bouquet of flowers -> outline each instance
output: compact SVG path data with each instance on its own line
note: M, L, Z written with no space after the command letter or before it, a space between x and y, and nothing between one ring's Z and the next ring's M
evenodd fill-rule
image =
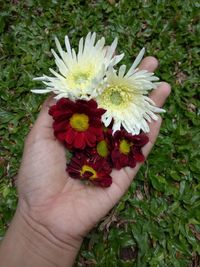
M52 50L59 73L50 68L50 71L54 76L53 78L45 75L34 79L41 81L46 85L46 89L36 89L31 91L35 93L44 93L53 92L57 101L55 105L51 106L48 113L53 117L53 128L55 137L63 144L70 153L70 158L66 159L67 165L66 170L72 178L78 179L103 187L109 187L112 183L111 171L114 168L118 170L127 166L134 168L137 162L144 162L144 157L141 149L148 141L149 124L153 120L157 120L156 114L165 111L157 107L154 102L147 96L149 90L156 88L159 80L154 74L145 70L140 70L137 68L145 52L144 47L136 58L130 69L126 73L126 65L121 65L117 71L116 66L122 59L125 54L113 55L117 46L117 38L109 47L105 47L105 40L103 37L96 42L96 33L88 33L85 39L81 38L79 42L78 54L71 46L67 35L65 38L66 51L63 50L57 38L55 40L59 54Z

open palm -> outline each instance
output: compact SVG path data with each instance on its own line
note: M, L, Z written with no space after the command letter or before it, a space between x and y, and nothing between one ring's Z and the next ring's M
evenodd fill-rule
M18 177L19 203L22 212L28 213L30 217L49 231L58 238L64 241L70 236L74 238L81 238L113 207L126 191L130 185L140 166L140 163L133 169L126 167L119 171L115 170L112 171L113 183L109 188L101 188L93 186L85 185L78 180L70 178L66 172L66 161L65 150L62 144L54 138L52 127L52 119L48 114L48 109L55 101L50 97L44 104L37 120L26 141L23 158ZM158 89L152 91L150 96L158 106L162 106L170 92L170 86L166 83L161 83ZM144 156L147 156L151 149L157 137L161 123L161 118L157 121L150 124L149 142L143 149ZM156 58L148 57L141 62L140 68L150 71L154 71L157 66Z

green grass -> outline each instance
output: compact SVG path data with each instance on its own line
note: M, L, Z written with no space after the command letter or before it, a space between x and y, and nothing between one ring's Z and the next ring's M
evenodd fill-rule
M118 266L185 267L199 266L200 244L200 186L199 182L200 172L200 124L199 79L199 47L200 26L198 12L200 2L183 0L172 1L162 0L153 1L111 0L107 1L99 0L70 0L66 1L22 0L0 0L0 81L0 223L0 238L3 236L16 208L17 197L14 185L22 154L24 139L37 115L44 97L33 94L29 91L38 85L31 78L47 73L49 67L54 67L54 61L49 49L55 48L54 35L58 37L63 45L64 35L68 34L75 47L80 37L86 35L88 31L96 31L99 37L104 35L109 44L115 36L119 37L118 53L124 51L126 56L123 62L129 66L135 56L144 45L147 50L147 55L153 55L159 59L160 63L159 69L156 73L159 77L172 85L172 94L165 106L167 112L164 116L164 120L160 135L153 151L125 196L105 219L86 238L77 261L77 266L93 266L114 267Z

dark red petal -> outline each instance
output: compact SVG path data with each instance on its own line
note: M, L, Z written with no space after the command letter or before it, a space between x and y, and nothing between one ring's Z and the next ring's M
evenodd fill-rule
M57 109L57 105L54 105L50 107L49 110L49 115L53 116L54 113Z
M59 132L56 134L55 132L55 135L59 141L63 142L64 140L65 142L66 136L66 132Z
M89 106L93 109L97 109L97 105L96 101L95 101L92 99L88 101Z
M74 132L72 128L69 128L67 132L66 131L66 136L65 140L68 144L72 144L74 140Z
M92 131L87 131L85 135L86 135L86 141L88 146L90 147L94 147L96 144L96 139L97 141L96 137Z
M102 127L98 128L94 127L96 128L92 127L89 127L91 128L89 129L91 133L92 131L93 135L95 133L97 141L99 141L103 139L103 128Z
M145 159L144 155L142 153L138 152L137 153L136 152L134 156L136 161L139 162L143 162Z
M127 165L123 167L125 167L128 166L132 168L134 168L136 165L136 160L133 158L131 158Z
M134 144L137 146L143 147L144 145L148 143L149 139L147 135L143 134L141 134L133 136L132 141L133 139Z
M109 187L112 183L112 179L109 175L108 177L102 179L98 179L92 180L92 183L98 186L103 187Z
M59 108L59 109L64 110L68 110L69 108L69 110L73 108L75 105L75 103L74 102L69 100L70 99L64 98L60 98L62 99L58 100L57 104Z
M55 121L54 120L53 127L54 131L64 131L66 129L67 125L68 125L66 121L59 122Z
M65 121L71 117L73 113L72 114L71 110L64 110L66 111L59 110L55 110L52 116L53 116L54 120L60 120L58 121L64 120L65 120Z
M80 149L84 149L85 147L85 133L79 132L80 133L76 132L75 131L74 146L75 148Z

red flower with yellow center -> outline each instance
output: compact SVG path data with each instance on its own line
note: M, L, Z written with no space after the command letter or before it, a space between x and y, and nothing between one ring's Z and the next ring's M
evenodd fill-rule
M107 140L101 140L101 141L97 143L96 148L96 150L99 156L105 158L109 155L110 151L109 153L109 146L108 148L109 144L105 141Z
M124 130L122 130L116 132L113 137L114 138L113 143L113 149L111 154L112 164L113 162L113 167L119 170L120 169L127 166L134 168L136 166L136 162L142 162L146 159L142 153L141 149L149 140L147 136L148 135L142 134L144 133L137 135L132 135Z
M110 174L112 170L111 168L105 159L96 159L96 161L93 161L85 156L83 153L76 153L67 166L67 171L72 178L89 181L95 185L103 187L109 187L112 183L112 178L111 178Z
M97 103L93 100L87 101L83 100L79 100L75 102L65 98L62 98L54 105L49 109L49 114L53 117L54 121L53 125L54 133L58 140L63 141L68 149L83 149L87 146L94 147L98 141L102 140L103 136L103 128L102 124L101 119L102 114L104 114L105 110L97 107Z
M112 129L108 128L104 128L103 131L104 138L100 141L98 141L94 147L88 147L84 150L83 154L93 162L98 160L101 159L105 159L112 168L111 156L112 144Z

